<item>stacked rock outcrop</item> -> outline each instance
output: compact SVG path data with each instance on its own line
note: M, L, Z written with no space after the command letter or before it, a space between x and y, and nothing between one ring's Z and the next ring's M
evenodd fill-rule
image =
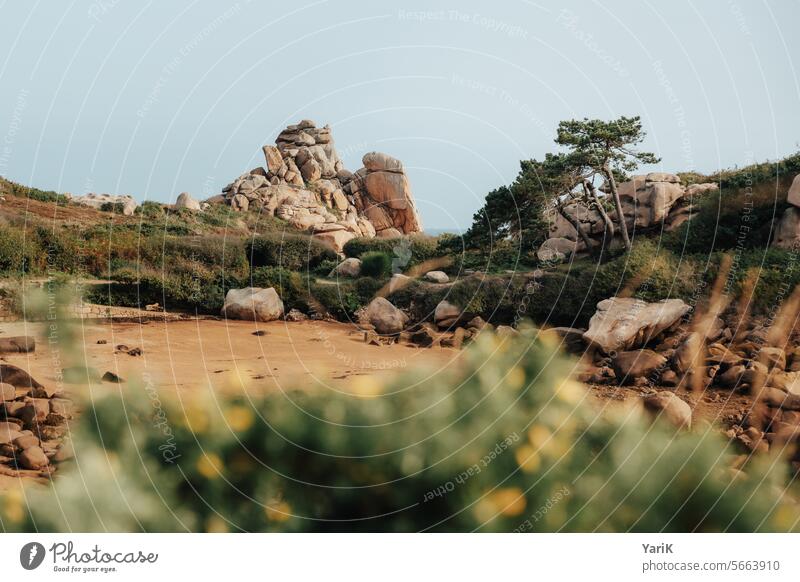
M311 120L305 120L289 126L278 135L275 145L265 145L263 149L266 165L241 176L224 188L222 194L209 199L209 203L227 203L236 211L257 211L286 220L292 227L311 233L340 252L347 240L357 237L394 237L421 231L421 225L408 178L400 161L383 153L371 152L363 157L364 167L353 173L346 170L336 150L329 125L319 128Z
M630 180L619 184L618 189L626 224L629 232L658 228L667 231L675 230L691 217L694 199L708 192L716 190L718 186L714 183L694 184L686 187L682 186L677 175L659 172L636 176ZM586 244L569 219L558 213L552 213L549 237L536 253L541 261L565 260L574 252L588 251ZM563 211L580 224L583 231L593 243L599 246L606 231L605 221L600 211L575 202L566 206ZM615 210L610 210L606 213L618 231Z

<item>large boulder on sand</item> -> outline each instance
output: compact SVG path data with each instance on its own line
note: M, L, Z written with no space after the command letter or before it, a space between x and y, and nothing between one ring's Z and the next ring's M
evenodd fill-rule
M365 313L366 318L374 327L377 332L381 334L397 334L403 330L408 320L408 316L386 299L382 297L376 297L367 307Z
M230 289L226 295L223 307L221 312L224 318L267 322L280 318L284 312L284 305L274 288L265 288L248 287L243 289Z
M598 347L607 353L640 347L677 323L690 310L690 306L680 299L669 299L654 303L649 303L639 299L612 297L598 303L596 312L591 318L588 329L584 334L584 339L590 344Z

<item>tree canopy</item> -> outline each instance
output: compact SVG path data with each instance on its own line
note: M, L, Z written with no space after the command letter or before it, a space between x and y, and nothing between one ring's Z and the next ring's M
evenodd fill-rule
M596 177L602 177L604 189L611 193L616 209L616 220L625 245L629 248L630 244L616 184L641 164L657 163L660 159L653 153L640 151L635 147L645 139L640 117L622 117L609 121L596 119L568 120L559 123L555 143L563 147L564 151L546 154L543 159L523 160L520 164L520 172L510 186L499 187L488 194L484 206L473 216L473 224L465 236L468 246L475 247L484 246L496 240L516 239L526 248L534 249L547 238L549 222L546 214L554 209L563 210L563 203L579 197L588 205L599 204L593 184Z

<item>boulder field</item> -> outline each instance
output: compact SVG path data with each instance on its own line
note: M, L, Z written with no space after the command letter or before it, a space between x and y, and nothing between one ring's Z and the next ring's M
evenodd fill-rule
M53 470L52 461L65 460L71 456L69 445L63 443L68 432L67 421L73 414L73 403L59 391L50 387L43 386L22 369L4 362L0 367L0 474L14 477L22 475L48 476ZM33 352L35 347L31 338L8 338L21 340L26 353Z

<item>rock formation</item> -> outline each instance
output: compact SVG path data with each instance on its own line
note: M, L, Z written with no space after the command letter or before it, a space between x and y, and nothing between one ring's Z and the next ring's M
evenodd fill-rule
M772 245L780 248L791 249L800 247L800 173L794 179L787 194L787 201L791 206L784 211L775 228Z
M677 323L691 308L681 299L670 299L654 303L648 303L639 299L612 297L598 303L596 312L591 318L588 329L584 334L584 338L588 344L596 346L608 353L640 347Z
M222 193L206 202L229 204L234 210L263 212L287 221L293 227L310 233L339 251L348 240L357 237L394 237L422 231L408 178L400 161L383 153L371 152L363 156L364 167L353 173L346 170L336 150L329 125L318 129L313 121L305 120L289 126L278 135L275 145L264 145L263 150L266 164L239 177L224 188Z
M629 232L655 228L673 231L690 218L695 198L718 188L716 183L696 184L685 187L681 185L679 177L673 174L657 172L644 175L636 175L630 180L619 184L618 189L627 227ZM541 246L537 254L539 260L556 262L568 259L573 252L587 251L586 243L578 234L571 221L555 211L550 218L551 224L549 238ZM582 229L594 244L600 245L605 233L605 220L597 209L573 202L564 208L564 212L581 225ZM607 213L617 230L616 211L610 208Z
M102 194L89 193L84 195L76 196L71 197L71 201L77 204L94 208L100 210L105 204L115 205L119 204L122 205L122 213L127 216L132 216L139 204L130 195Z

